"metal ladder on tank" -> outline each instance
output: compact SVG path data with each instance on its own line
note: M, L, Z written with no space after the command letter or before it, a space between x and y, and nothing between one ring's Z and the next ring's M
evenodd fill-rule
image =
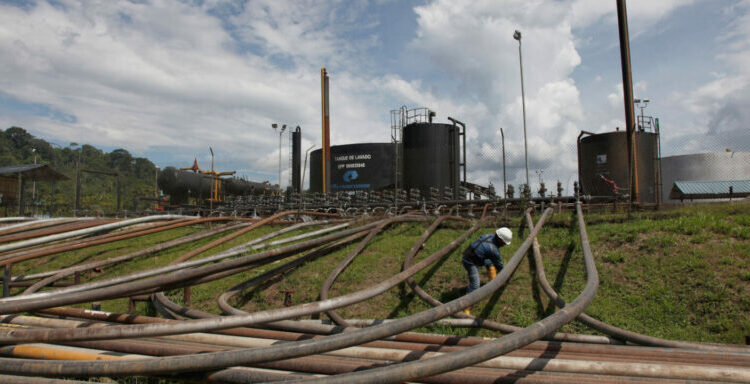
M399 189L402 188L400 181L402 177L401 165L403 161L402 159L403 155L400 147L403 140L403 129L406 124L408 113L408 109L405 105L396 110L391 110L391 142L394 149L393 165L394 189L394 207L398 208L395 196L397 196Z
M661 152L659 119L652 116L646 116L642 114L637 117L637 127L640 132L653 132L656 136L654 152L654 174L655 198L657 206L661 205L662 201L661 162Z

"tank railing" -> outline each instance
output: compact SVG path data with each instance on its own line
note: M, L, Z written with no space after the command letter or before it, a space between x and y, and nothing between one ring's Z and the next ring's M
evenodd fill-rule
M637 126L639 131L642 132L646 131L649 132L654 132L655 128L655 120L653 116L647 116L639 115L641 116L637 116Z

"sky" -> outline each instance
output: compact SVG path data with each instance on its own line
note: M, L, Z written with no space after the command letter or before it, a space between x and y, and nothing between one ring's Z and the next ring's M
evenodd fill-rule
M470 182L502 184L501 127L505 137L507 179L514 184L526 181L518 42L512 38L514 30L521 30L527 126L528 162L533 186L542 179L549 185L559 179L568 192L576 175L576 139L581 130L602 134L625 126L615 0L419 0L324 1L302 0L133 0L129 1L59 0L0 0L0 129L19 125L34 135L67 147L72 142L89 144L108 150L123 148L138 156L148 157L160 167L189 167L195 157L204 169L210 167L209 145L216 153L216 168L258 181L278 182L279 136L270 126L275 123L302 127L303 149L321 145L320 68L326 67L330 77L331 144L390 141L391 109L429 107L443 123L449 115L467 123L467 169ZM635 97L651 100L643 113L660 118L663 156L731 150L750 152L750 0L631 0L627 2ZM288 135L282 135L283 187L289 183Z

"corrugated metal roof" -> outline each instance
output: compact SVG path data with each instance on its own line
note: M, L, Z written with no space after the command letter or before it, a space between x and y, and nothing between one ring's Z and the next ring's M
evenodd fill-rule
M16 165L12 166L0 167L0 175L6 175L26 172L34 169L41 168L45 166L44 164L28 164L26 165Z
M750 195L750 180L738 180L734 181L675 181L670 194L670 198L676 199L685 198L725 198L730 197L729 192L730 186L732 189L732 196L737 197L746 196Z
M0 176L15 176L20 173L25 177L33 177L39 181L64 180L68 179L68 177L62 174L45 164L29 164L25 165L20 165L0 167Z

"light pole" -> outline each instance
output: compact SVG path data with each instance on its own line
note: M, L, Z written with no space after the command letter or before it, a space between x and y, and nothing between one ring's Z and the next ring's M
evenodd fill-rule
M514 39L518 41L519 54L520 74L521 83L522 99L523 126L524 130L524 137L525 159L526 181L527 188L529 185L528 157L526 125L525 100L524 83L523 76L522 53L521 40L522 36L520 31L516 30L513 35Z
M278 173L278 179L279 191L281 191L281 163L282 139L282 135L283 133L286 129L286 124L283 124L281 128L278 130L279 134L279 152ZM278 124L274 123L273 122L272 127L275 131L278 129Z
M500 128L502 146L503 168L503 186L504 190L503 195L506 200L507 198L507 190L506 171L505 152L505 148L504 133L502 128Z
M644 109L645 109L650 101L650 99L634 99L634 103L641 111L640 122L639 120L638 128L641 130L645 129Z

